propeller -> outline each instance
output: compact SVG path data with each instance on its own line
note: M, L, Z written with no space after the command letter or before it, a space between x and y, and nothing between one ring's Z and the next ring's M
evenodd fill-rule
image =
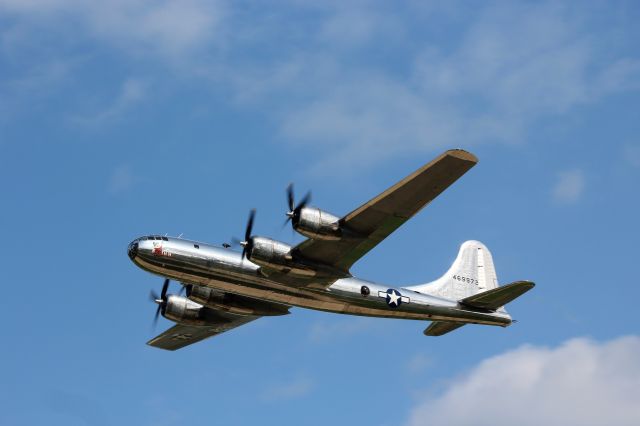
M167 292L169 285L170 279L166 278L163 285L160 296L158 296L152 289L150 292L150 300L159 305L156 311L153 323L155 329L160 312L166 308L167 300L168 300L167 296Z
M241 241L234 237L232 237L232 241L233 245L239 245L243 247L242 254L242 259L244 259L251 249L252 245L252 240L251 236L256 213L256 209L252 209L249 214L247 225L245 231L244 239L245 240Z
M284 227L290 220L295 225L299 219L300 213L303 208L310 202L311 198L311 192L309 191L298 204L296 207L294 197L293 183L290 183L287 188L287 199L289 211L286 214L287 218L284 223Z
M191 284L185 284L184 286L183 284L183 289L186 290L186 294L187 298L191 295L193 289L193 285Z

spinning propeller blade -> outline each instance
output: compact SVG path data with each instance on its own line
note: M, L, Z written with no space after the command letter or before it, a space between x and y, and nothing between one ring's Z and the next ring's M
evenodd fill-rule
M150 300L159 305L155 313L153 324L154 330L157 324L158 318L163 308L166 307L167 300L167 292L169 285L170 279L166 278L163 285L160 296L152 290L150 292Z
M256 209L252 209L249 215L247 225L245 230L244 241L240 241L239 244L243 247L242 254L243 261L251 247L252 241L251 236L256 213Z
M286 191L287 195L287 201L289 210L286 214L287 218L285 221L283 226L287 224L291 220L295 226L299 218L301 210L310 202L311 198L311 193L309 190L307 193L299 203L295 207L293 184L291 182L288 186Z

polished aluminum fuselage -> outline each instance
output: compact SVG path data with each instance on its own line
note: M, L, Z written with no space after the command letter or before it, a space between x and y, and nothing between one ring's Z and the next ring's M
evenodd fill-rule
M512 322L510 316L503 312L485 312L466 307L453 300L413 291L406 288L379 284L351 277L339 279L330 284L310 278L298 278L280 273L271 273L262 269L235 251L189 240L165 237L161 240L149 240L143 237L132 242L129 247L129 256L136 265L152 273L188 284L206 286L230 293L281 304L338 313L367 316L438 321L456 321L471 323L506 326ZM401 296L400 303L392 304L386 296L389 292ZM369 290L367 296L362 293L363 285Z

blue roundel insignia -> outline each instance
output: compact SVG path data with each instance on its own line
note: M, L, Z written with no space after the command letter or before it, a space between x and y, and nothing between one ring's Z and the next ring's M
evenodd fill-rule
M402 302L402 296L400 292L394 289L388 289L386 293L387 293L386 300L388 306L396 308L400 306Z

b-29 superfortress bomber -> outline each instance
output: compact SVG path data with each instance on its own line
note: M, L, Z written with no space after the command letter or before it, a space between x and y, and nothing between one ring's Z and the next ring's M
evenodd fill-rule
M410 286L385 285L357 278L349 272L353 264L434 199L478 162L474 154L461 150L449 150L372 199L341 218L309 205L310 193L296 204L292 185L287 190L288 211L286 215L294 230L308 238L294 247L273 239L252 234L255 210L250 212L243 241L237 243L243 250L234 252L228 244L217 246L180 238L152 235L137 238L128 245L128 257L140 268L165 278L160 296L152 292L152 300L157 303L156 320L160 314L177 324L147 342L151 346L168 350L176 350L265 316L287 315L291 306L344 314L431 321L424 334L430 336L440 336L470 323L506 327L513 321L503 306L534 287L531 281L517 281L503 286L499 285L491 254L485 245L478 241L467 241L462 244L456 259L445 274L433 282ZM183 285L178 294L168 294L170 279ZM186 289L186 297L180 294Z

